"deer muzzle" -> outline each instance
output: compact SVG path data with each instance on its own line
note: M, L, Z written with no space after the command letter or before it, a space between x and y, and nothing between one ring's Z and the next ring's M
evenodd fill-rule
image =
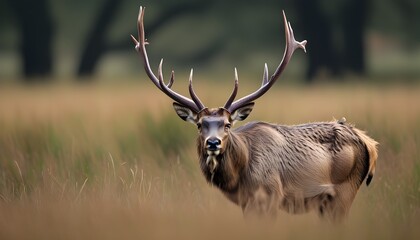
M206 140L206 150L209 156L218 155L220 154L221 146L221 140L215 137L211 137Z

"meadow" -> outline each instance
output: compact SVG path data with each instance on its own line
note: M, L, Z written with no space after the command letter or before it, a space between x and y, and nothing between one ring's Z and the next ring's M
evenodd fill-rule
M196 128L178 118L172 108L172 102L147 81L137 80L122 84L77 85L61 84L49 86L33 86L5 85L0 88L0 239L239 239L420 239L420 86L391 84L384 86L373 84L318 84L307 86L278 84L257 102L253 112L247 121L262 120L284 124L292 124L346 118L379 142L379 158L375 176L370 186L362 185L346 222L338 225L321 221L314 213L299 215L280 214L276 222L244 220L240 208L231 203L215 188L206 183L199 169L195 148ZM231 84L206 84L204 79L195 85L196 90L207 106L218 106L223 104L230 92ZM238 95L243 96L258 86L252 84L242 84ZM174 88L186 95L186 86L178 82Z

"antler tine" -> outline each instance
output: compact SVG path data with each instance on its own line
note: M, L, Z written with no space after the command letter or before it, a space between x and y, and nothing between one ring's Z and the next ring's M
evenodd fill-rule
M268 83L269 79L268 78L268 68L267 63L265 63L264 70L263 79L261 87Z
M163 73L162 69L163 63L163 58L162 58L159 64L158 69L158 76L159 82L164 82L163 77Z
M274 73L271 77L270 81L276 81L283 71L290 60L294 52L297 48L301 48L306 54L306 50L305 46L307 42L308 41L304 40L301 42L296 41L294 37L294 33L292 28L290 22L288 22L284 11L282 11L283 13L284 23L286 31L285 30L286 43L286 47L282 61Z
M162 72L163 58L160 63L158 70L158 74L159 78L155 76L155 75L151 69L146 49L145 47L148 43L145 38L144 25L143 21L145 8L140 7L139 12L137 23L138 37L138 41L135 37L131 35L131 39L135 45L135 49L143 60L145 72L156 87L157 87L168 96L175 101L197 112L198 112L204 108L202 104L199 106L192 100L176 92L171 89L172 85L174 82L174 71L171 72L171 78L167 86L163 80L163 74Z
M171 88L175 80L174 77L175 79L174 75L174 71L172 69L171 73L171 77L169 82L167 86L169 87L167 88Z
M193 70L192 68L190 72L189 83L189 92L192 99L199 109L201 110L205 108L201 101L196 94L193 89L192 80L193 74Z
M229 112L233 112L242 106L257 99L267 92L273 85L279 77L283 71L290 60L294 52L297 48L301 48L306 52L305 46L307 42L306 40L299 42L295 40L292 28L290 22L288 22L284 11L283 12L283 17L285 29L285 33L286 43L284 54L281 62L274 73L268 81L268 69L265 65L263 78L262 85L259 89L252 93L232 103L232 104L228 109Z
M159 65L158 70L158 74L159 84L161 84L160 82L162 81L164 85L163 71L162 70L163 62L163 58L162 58ZM166 86L168 87L166 88L171 88L174 82L174 72L172 69L171 73L171 77L169 82Z
M231 95L227 101L224 106L225 109L229 109L237 94L238 88L238 75L236 67L235 70L235 81L234 88L231 94Z

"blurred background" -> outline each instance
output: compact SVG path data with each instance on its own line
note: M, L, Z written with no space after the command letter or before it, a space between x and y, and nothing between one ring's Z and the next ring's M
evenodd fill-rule
M0 217L0 239L280 239L420 239L420 63L420 1L416 0L247 0L176 0L67 0L0 0ZM159 91L148 79L130 38L130 34L137 35L136 24L140 4L146 7L144 23L149 44L147 48L152 68L156 71L161 57L165 59L163 68L165 77L174 69L177 79L173 88L181 94L188 95L187 81L190 68L194 68L194 88L208 107L221 106L230 94L234 78L234 67L238 68L240 83L238 97L248 94L259 86L265 62L271 74L282 59L285 44L282 12L283 8L293 27L296 39L308 41L306 55L299 49L274 87L256 102L256 106L246 122L260 120L289 125L345 118L379 142L379 158L375 176L369 187L362 186L351 209L348 221L340 226L325 224L314 214L290 215L281 211L277 222L269 224L244 221L240 208L229 201L217 189L206 182L200 171L195 148L196 127L181 120L173 111L170 99Z
M133 48L129 35L136 34L136 21L139 5L147 7L145 20L146 34L150 43L148 47L152 65L157 65L160 58L164 57L168 72L172 67L182 73L192 67L199 73L219 79L233 76L233 68L238 67L239 73L248 76L244 81L260 76L266 61L273 70L281 59L284 45L284 33L281 10L285 10L295 30L297 40L308 39L307 56L297 55L286 73L297 81L308 83L325 78L340 81L349 76L362 76L379 82L392 81L417 81L420 73L420 2L415 0L342 0L338 1L318 0L281 1L277 0L248 1L155 0L151 1L113 0L70 1L60 0L0 0L0 81L43 82L57 81L64 78L70 81L91 82L106 78L118 81L127 76L139 75L142 69Z

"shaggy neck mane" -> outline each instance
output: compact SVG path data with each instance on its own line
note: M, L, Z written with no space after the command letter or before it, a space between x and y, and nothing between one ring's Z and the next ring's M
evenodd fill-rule
M248 163L248 159L249 153L245 143L246 140L238 134L232 131L229 134L227 139L226 148L223 153L222 153L216 157L218 164L217 168L215 169L214 173L211 173L210 169L206 162L208 155L205 149L203 142L199 137L197 141L197 146L198 154L200 157L200 166L202 171L208 182L220 188L222 191L230 193L230 192L234 192L238 189L240 180L241 173L247 167Z

